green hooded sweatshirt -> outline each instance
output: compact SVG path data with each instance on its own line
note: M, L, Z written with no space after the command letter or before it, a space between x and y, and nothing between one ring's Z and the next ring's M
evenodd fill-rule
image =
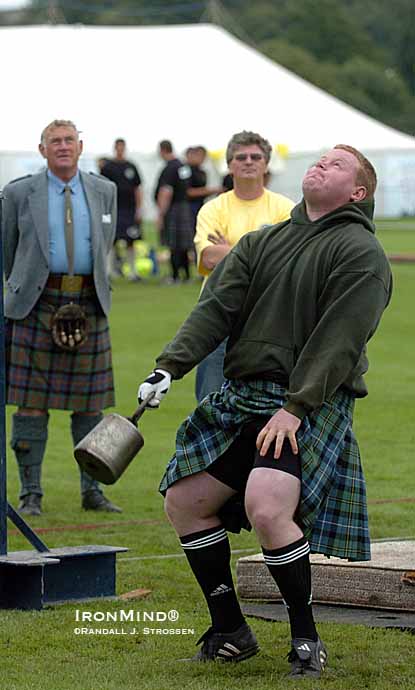
M157 366L170 372L174 379L181 378L197 364L225 338L229 336L224 366L225 378L237 380L269 379L280 383L288 389L285 409L301 418L327 400L342 386L360 398L368 394L362 375L367 371L366 344L376 330L382 314L391 297L392 281L390 267L384 252L374 235L373 202L349 203L312 222L307 216L304 200L293 209L291 220L246 234L211 274L197 304L175 337L157 359Z

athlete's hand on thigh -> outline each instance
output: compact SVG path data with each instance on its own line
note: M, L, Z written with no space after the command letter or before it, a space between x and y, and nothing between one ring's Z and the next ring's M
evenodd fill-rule
M275 447L274 458L278 459L280 456L285 437L289 439L293 453L298 454L298 447L296 437L296 433L301 424L301 420L299 418L282 408L275 414L271 418L259 433L256 442L256 446L259 451L261 456L265 456L272 442L275 440Z

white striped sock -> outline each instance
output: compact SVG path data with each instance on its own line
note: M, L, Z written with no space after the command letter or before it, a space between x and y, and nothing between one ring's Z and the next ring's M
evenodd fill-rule
M308 542L307 542L287 553L277 556L273 556L269 554L263 554L265 563L269 566L279 566L287 564L295 561L310 553L310 548Z
M225 528L220 528L212 534L209 534L194 540L184 543L181 539L181 545L184 550L188 550L199 549L211 546L222 541L228 539L227 534Z

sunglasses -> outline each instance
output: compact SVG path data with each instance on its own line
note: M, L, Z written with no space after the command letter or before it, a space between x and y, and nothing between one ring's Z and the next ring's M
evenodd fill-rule
M240 162L244 162L245 161L249 158L253 161L259 161L263 159L263 154L259 153L250 153L252 154L244 153L237 153L232 157L236 160Z

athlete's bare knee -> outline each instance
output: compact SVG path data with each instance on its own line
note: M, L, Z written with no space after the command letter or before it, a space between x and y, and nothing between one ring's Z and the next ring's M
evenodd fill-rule
M255 500L251 498L246 501L246 510L249 520L256 532L267 532L272 527L277 527L277 525L285 520L289 519L289 515L284 515L284 512L281 507L270 501L269 502L262 500Z

